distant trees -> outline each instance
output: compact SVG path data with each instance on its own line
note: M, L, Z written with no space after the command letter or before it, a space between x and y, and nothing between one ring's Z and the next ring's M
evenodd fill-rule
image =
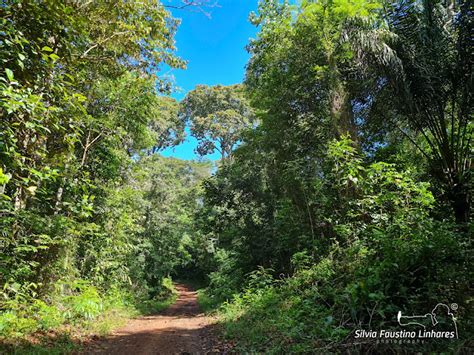
M125 220L131 215L136 214L141 217L135 222L135 230L130 230L133 234L133 259L128 262L133 266L129 275L137 289L145 289L151 298L160 292L163 277L169 276L179 269L185 269L188 265L193 263L192 253L196 245L196 230L193 219L194 215L199 208L201 189L201 182L210 175L211 164L207 162L201 163L161 157L158 153L141 159L135 164L127 182L117 189L117 194L125 204L136 199L138 203L133 210L124 215Z
M251 128L255 122L255 115L246 97L244 88L240 85L223 86L219 85L211 87L203 85L198 85L195 89L188 93L185 98L181 103L180 116L183 122L190 124L191 132L198 141L197 153L201 155L212 154L216 149L221 155L222 161L229 156L236 145L242 138L242 133L247 129Z

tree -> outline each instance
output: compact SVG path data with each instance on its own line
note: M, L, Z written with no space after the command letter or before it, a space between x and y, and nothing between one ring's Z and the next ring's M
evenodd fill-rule
M253 95L253 103L279 123L286 124L279 130L299 135L299 139L315 139L314 133L318 130L330 138L350 133L354 140L358 139L356 119L353 108L354 86L361 79L356 77L352 57L352 52L345 35L346 27L353 21L363 22L377 17L381 6L380 1L352 1L346 0L334 2L330 0L316 1L303 1L300 7L292 6L286 1L267 0L260 2L258 15L253 14L251 18L252 23L260 28L257 38L251 41L248 48L251 55L246 74L246 83Z
M216 149L220 154L223 161L231 155L232 151L241 139L244 131L252 126L255 122L255 116L246 98L243 86L239 85L223 86L219 85L211 87L203 85L198 85L194 90L188 93L181 104L180 115L183 122L190 123L192 135L197 138L198 142L197 152L202 156L213 153Z
M173 98L166 96L159 96L156 101L155 106L151 111L150 123L150 127L155 136L154 139L155 143L152 152L155 153L164 148L178 144L183 140L185 135L183 122L179 118L178 111L179 113L179 103Z
M81 257L101 248L108 257L124 253L129 245L128 232L134 227L136 213L132 209L133 202L113 205L111 187L124 181L135 157L143 151L172 143L179 126L171 127L177 122L163 122L170 117L161 113L161 99L157 94L169 92L170 84L157 76L163 64L183 68L185 63L174 54L174 36L178 23L159 2L148 0L139 2L53 1L3 1L0 7L0 59L2 63L0 74L0 234L1 241L0 280L3 291L2 300L7 300L20 291L8 288L9 283L17 283L29 290L25 295L32 295L30 284L34 284L40 294L48 292L59 278L88 277L98 285L107 278L100 268L93 270L80 264L89 260ZM112 231L109 224L114 217L128 215ZM111 206L111 211L109 220L100 217Z
M120 183L103 188L106 197L101 204L102 214L94 216L93 223L81 223L81 236L76 254L72 256L77 262L80 275L84 278L92 279L97 284L109 287L123 285L128 280L138 294L153 297L159 292L163 277L168 276L179 267L186 266L191 260L186 246L193 243L196 237L192 216L198 208L201 181L210 174L210 164L162 157L158 154L144 155L130 165L130 169Z
M391 130L397 130L407 137L426 157L431 167L431 174L445 189L447 198L450 202L457 222L464 223L470 221L472 153L471 149L473 130L472 122L473 106L472 42L468 35L473 29L472 11L469 1L456 2L452 1L395 1L389 3L385 10L385 23L375 27L363 29L359 27L349 32L357 59L369 69L375 78L368 113L369 119L389 122Z

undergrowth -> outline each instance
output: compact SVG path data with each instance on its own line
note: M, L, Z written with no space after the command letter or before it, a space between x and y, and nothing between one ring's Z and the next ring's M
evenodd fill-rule
M415 344L406 342L398 343L394 342L382 343L374 339L355 339L354 334L356 329L377 330L384 329L401 330L396 321L396 307L402 307L391 303L388 297L383 296L368 302L372 306L365 309L370 319L364 319L362 312L357 313L356 307L344 292L338 291L345 282L346 293L360 281L349 282L350 274L340 275L334 283L331 279L340 272L342 265L328 259L316 265L298 271L291 277L284 279L273 279L267 270L261 269L253 273L252 278L265 280L266 285L256 285L251 283L240 293L236 294L217 308L217 314L227 339L237 344L234 350L240 353L288 354L293 353L338 353L350 351L350 353L380 353L386 351L390 353L405 354L428 351L438 353L470 353L473 344L469 340L473 324L467 309L459 309L456 315L459 326L459 339L426 340ZM424 302L420 301L413 309L428 309L435 300L427 297ZM210 290L202 292L204 296ZM203 300L210 299L206 295Z
M412 353L416 352L473 353L474 320L472 316L472 240L467 233L451 220L435 218L433 211L438 207L428 184L416 180L410 170L399 170L395 165L383 162L365 163L347 137L329 144L327 158L329 182L315 182L314 201L321 201L321 229L315 229L313 240L306 247L288 248L285 242L299 238L296 230L276 233L281 223L269 228L271 240L278 247L265 258L255 259L258 264L249 266L249 254L256 248L249 242L248 227L236 229L241 221L227 222L228 215L238 216L246 211L226 211L217 227L229 223L228 231L221 232L230 241L215 252L213 271L208 274L209 286L199 299L206 307L222 303L217 312L224 327L226 336L236 342L238 353L338 353L350 351L354 353ZM405 330L414 331L417 342L380 341L380 337L356 336L356 331ZM429 339L416 335L420 329L450 332L456 330L460 338ZM414 322L403 325L397 317L401 315L420 315L426 319L426 325ZM443 311L433 314L438 304L444 305ZM262 236L255 234L253 239L261 241ZM288 219L287 223L293 227L293 219Z
M115 289L102 292L94 286L83 280L76 281L72 283L57 285L62 294L58 294L53 298L46 300L28 300L16 299L3 304L3 309L0 315L0 352L16 354L62 354L80 350L83 344L93 337L105 336L115 329L124 325L127 319L144 314L157 313L176 301L177 293L170 278L164 278L161 291L152 299L138 298L126 291Z

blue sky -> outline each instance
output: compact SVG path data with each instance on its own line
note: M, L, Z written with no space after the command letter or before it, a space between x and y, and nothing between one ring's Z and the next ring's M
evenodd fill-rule
M244 69L249 57L245 47L250 38L255 38L256 28L248 22L248 13L257 9L257 0L219 0L217 7L208 8L204 9L210 14L210 18L199 12L182 10L172 10L173 16L182 20L176 36L177 53L182 58L188 61L187 70L168 70L161 74L172 75L176 85L182 89L178 92L174 92L172 96L180 100L198 84L214 85L219 84L228 85L242 82L244 75ZM197 155L193 152L197 141L189 135L188 131L187 141L176 147L167 149L161 153L165 156L171 156L182 159L196 159ZM218 159L220 154L216 153L205 157L213 160Z

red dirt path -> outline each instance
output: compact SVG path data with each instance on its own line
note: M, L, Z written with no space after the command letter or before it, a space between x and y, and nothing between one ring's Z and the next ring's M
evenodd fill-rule
M145 355L154 354L204 354L222 352L214 347L217 343L212 330L215 319L200 313L197 301L197 293L184 284L176 284L179 295L176 303L157 315L147 316L130 320L126 326L116 331L106 339L91 343L83 353L88 354Z

